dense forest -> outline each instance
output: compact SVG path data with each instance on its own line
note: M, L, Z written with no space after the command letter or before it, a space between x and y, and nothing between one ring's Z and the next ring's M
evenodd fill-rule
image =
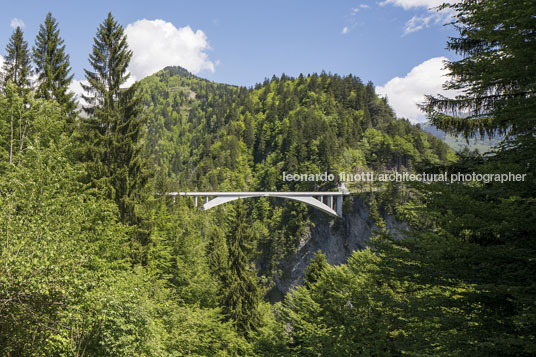
M275 76L250 89L213 83L196 77L179 67L169 67L154 75L143 79L140 86L148 122L147 154L161 175L184 187L207 189L225 188L238 190L247 188L271 190L283 189L282 172L308 173L329 172L354 172L358 169L408 169L446 163L455 157L443 142L411 125L407 120L395 120L393 112L384 99L377 98L372 83L364 84L357 78L350 75L345 77L323 73L293 78L283 75L279 78ZM287 188L311 189L305 183L300 186Z
M454 14L458 37L450 39L446 46L461 57L447 64L451 79L446 85L463 93L457 97L428 96L422 106L432 124L444 132L467 137L501 135L501 143L485 155L467 152L456 155L445 143L395 115L385 99L377 97L373 86L352 75L317 74L273 77L250 88L219 84L197 77L180 67L168 67L126 88L131 52L122 26L110 15L98 26L86 73L85 96L77 99L68 89L73 77L57 20L48 13L30 50L20 26L13 32L5 51L0 100L0 356L329 356L450 355L531 356L536 354L536 269L535 140L536 90L536 5L531 1L466 0L448 6ZM296 252L307 228L313 224L311 208L300 203L267 199L241 200L207 211L197 210L190 199L165 195L173 191L276 191L335 190L338 182L283 182L282 173L356 173L367 171L445 171L527 174L524 182L386 183L373 190L357 183L348 187L355 192L348 200L366 200L377 228L368 248L354 252L343 265L330 265L325 254L318 250L305 270L304 283L276 299L269 294L282 270L281 262ZM409 225L404 238L394 237L381 220L386 211ZM336 227L340 218L329 221Z

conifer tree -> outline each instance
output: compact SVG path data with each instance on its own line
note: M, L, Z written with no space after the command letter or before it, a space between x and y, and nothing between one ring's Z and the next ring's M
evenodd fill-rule
M93 185L102 190L118 204L122 221L131 224L139 224L139 218L134 211L135 204L140 200L147 178L144 162L141 157L141 139L145 122L141 112L140 100L136 93L138 87L137 83L127 88L121 88L129 77L127 69L132 53L128 48L127 40L122 26L115 21L111 13L99 27L94 41L93 50L89 57L89 61L93 70L85 70L88 85L82 85L87 94L82 96L89 105L83 108L89 117L82 124L80 138L84 147L82 160L87 162L90 179Z
M260 318L258 307L260 300L260 292L257 283L257 278L255 270L251 267L254 252L256 247L250 226L248 224L246 214L246 207L242 201L238 201L233 207L227 222L227 231L226 238L228 250L228 265L226 271L223 275L222 288L222 303L224 312L234 323L238 331L245 336L259 327Z
M9 40L6 50L7 54L4 60L3 70L4 74L3 83L3 90L6 97L5 100L6 106L5 117L9 119L9 132L8 136L9 148L9 164L13 164L16 147L15 142L18 140L21 152L23 148L24 139L27 133L28 125L28 121L22 119L22 103L27 101L26 95L29 91L31 83L29 78L32 72L27 42L23 39L23 31L18 26ZM20 100L18 105L14 104Z
M434 125L443 130L456 135L461 133L468 137L485 134L534 135L534 113L536 109L536 38L534 30L536 26L536 3L532 1L493 0L477 1L465 0L443 5L440 9L447 8L456 11L456 29L459 35L448 40L447 48L463 58L455 61L447 61L445 65L451 78L444 86L448 89L456 90L461 94L454 98L448 98L441 95L427 96L423 108Z
M306 269L304 277L304 281L306 286L308 287L317 282L319 279L324 269L328 266L327 259L326 255L319 249L313 256L310 261Z
M31 86L30 77L32 73L29 50L27 42L23 39L23 31L18 26L11 36L6 47L6 55L4 59L3 72L4 70L4 88L8 82L13 82L19 89L21 93L26 92Z
M64 40L59 36L58 22L49 11L45 19L44 24L40 25L40 29L35 41L35 46L33 49L33 59L36 67L37 79L38 83L36 91L37 97L55 100L64 107L67 113L71 113L75 110L76 105L73 99L74 93L67 91L74 75L69 73L71 69L70 67L69 56L65 52Z

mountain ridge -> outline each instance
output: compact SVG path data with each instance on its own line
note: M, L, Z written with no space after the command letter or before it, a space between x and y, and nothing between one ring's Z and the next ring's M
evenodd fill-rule
M324 73L291 78L283 74L280 78L275 76L249 88L214 82L195 76L180 66L170 66L142 80L141 88L148 117L148 154L158 168L167 167L167 176L181 176L186 171L190 171L187 181L203 181L202 175L191 176L195 168L187 163L212 156L212 162L198 162L197 169L201 169L210 176L216 162L219 167L237 168L237 162L231 162L241 153L249 157L242 163L257 171L273 152L282 150L288 155L287 159L277 155L278 159L286 161L283 167L287 173L298 170L310 172L313 167L304 167L298 163L303 157L320 172L334 170L344 165L335 157L341 157L346 148L346 158L355 162L349 163L352 169L374 166L389 168L393 167L410 169L417 164L447 159L448 149L439 141L402 119L396 119L392 110L385 101L377 96L371 83L363 84L359 78L351 75L343 77ZM174 151L168 144L165 149L162 140L184 138L180 152ZM219 148L227 149L232 161L214 157ZM307 147L298 149L294 139L316 145L311 152ZM324 165L317 165L312 161L314 155L324 155ZM209 187L216 188L222 177L210 179ZM399 156L391 163L389 156ZM180 155L188 150L190 155ZM201 142L206 146L201 151ZM277 185L271 181L272 188Z

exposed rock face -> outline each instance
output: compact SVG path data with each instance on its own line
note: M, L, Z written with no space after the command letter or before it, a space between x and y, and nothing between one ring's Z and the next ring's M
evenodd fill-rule
M309 229L302 238L296 253L291 257L282 263L283 276L274 278L276 285L270 295L271 300L279 300L286 292L303 283L304 272L315 251L321 250L326 255L328 263L334 265L343 264L354 251L362 249L366 247L374 230L378 228L369 215L370 209L362 197L352 196L345 199L351 201L345 203L344 219L332 218L324 214L315 212ZM388 231L395 236L400 236L402 231L409 229L406 223L398 222L392 215L383 215Z

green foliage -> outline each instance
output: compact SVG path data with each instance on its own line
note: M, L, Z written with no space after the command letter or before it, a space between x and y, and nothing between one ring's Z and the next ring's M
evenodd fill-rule
M259 305L259 310L261 317L261 325L254 337L253 346L254 354L258 356L286 356L290 355L288 335L286 332L285 328L277 319L275 314L280 311L280 302L274 305L264 302Z
M197 187L201 189L232 189L261 188L271 190L290 188L310 190L312 183L283 183L281 171L296 173L312 173L333 172L337 169L343 169L350 173L371 167L377 169L411 169L422 164L447 162L449 150L443 143L404 120L395 120L392 112L385 101L377 98L371 84L364 85L354 76L341 77L324 73L295 79L284 75L261 84L250 90L214 83L195 77L179 67L169 67L141 81L140 90L148 119L147 145L145 153L166 176L179 182L180 187ZM369 112L369 122L364 116L365 107Z
M212 217L196 212L184 205L168 204L162 200L153 209L154 215L151 219L153 226L148 249L148 267L158 278L167 281L168 286L172 287L183 302L189 304L198 304L202 307L211 307L216 306L219 283L217 277L219 273L214 271L218 267L223 267L222 262L216 262L212 261L218 254L225 251L226 246L220 247L215 246L210 242L224 237L218 228L218 223Z
M304 282L306 286L312 285L318 281L322 273L327 266L328 265L326 255L319 250L314 255L311 259L306 269L304 278Z
M110 203L97 200L82 191L82 185L77 182L81 171L66 160L64 152L67 148L65 138L61 136L62 128L61 116L43 110L35 119L34 124L39 131L30 139L31 145L19 158L19 165L9 167L3 174L0 186L0 212L2 244L0 248L1 269L0 274L1 325L0 330L2 354L24 355L28 350L35 354L49 354L54 343L49 340L64 327L61 321L63 315L74 309L89 286L96 285L95 272L121 266L126 250L124 245L125 229L116 223L114 208Z
M32 144L31 138L38 133L39 130L43 130L40 137L45 134L58 127L59 124L55 121L60 114L56 111L56 107L55 103L47 102L40 100L35 100L33 96L33 92L20 92L18 87L13 83L9 81L4 90L4 96L0 98L0 114L3 120L0 123L0 152L3 158L7 158L7 161L0 161L0 172L6 170L5 165L16 165L20 163L24 151L28 150ZM49 123L53 128L47 128L39 127L44 119L43 118L47 115L51 116ZM36 121L41 121L41 123L36 123Z
M222 316L217 309L202 309L195 305L181 305L176 302L176 297L157 280L141 268L137 268L134 272L121 272L113 276L101 277L104 287L97 287L87 294L87 303L79 309L78 313L69 317L74 322L79 344L85 350L78 353L93 356L123 356L128 355L157 356L195 355L199 356L222 355L244 355L250 349L249 345L234 332L230 324L222 322Z
M257 330L260 324L260 318L258 308L260 301L260 292L257 283L257 278L256 271L252 266L252 261L255 256L255 242L252 235L250 226L246 220L246 207L243 202L238 201L233 207L229 215L227 225L226 240L226 244L228 248L227 261L222 270L221 283L221 305L226 316L232 321L238 331L246 337Z
M457 11L457 25L461 38L452 39L448 46L464 56L461 60L446 64L453 76L447 87L464 90L464 94L454 99L428 97L426 108L434 124L450 133L471 136L477 133L508 133L506 140L489 155L483 157L474 153L462 153L458 162L447 165L449 172L518 173L526 175L523 182L496 182L415 184L404 188L390 184L371 202L371 216L378 217L380 208L391 210L408 221L412 227L406 238L396 240L381 232L373 243L374 249L354 253L345 266L324 268L315 283L298 288L286 297L281 317L289 332L290 346L297 355L443 355L532 356L536 353L535 334L535 246L534 241L536 212L534 203L536 142L533 135L534 103L533 72L528 62L534 52L534 18L528 10L534 7L532 2L490 1L463 1L447 6ZM365 156L381 163L383 153L393 150L412 155L408 141L401 138L385 138L382 132L368 128L362 140ZM387 197L405 196L405 202L399 206L385 205ZM432 171L442 170L437 161L429 160ZM463 111L463 116L450 116Z
M401 315L414 322L405 331L414 331L410 336L421 336L419 349L432 345L438 354L450 355L470 353L489 355L531 355L535 353L534 334L534 307L530 297L534 294L534 267L531 261L534 254L533 248L498 245L486 246L449 235L440 235L426 232L399 242L379 242L378 246L383 253L383 263L390 268L384 270L382 281L400 281L411 286L408 304L401 308ZM416 343L415 338L411 337L406 343Z
M213 308L215 287L200 286L212 281L203 262L204 251L185 239L191 236L186 230L176 240L184 245L169 253L177 258L176 267L163 271L163 254L150 257L155 260L146 268L131 268L130 259L131 253L130 236L134 229L120 223L118 209L114 202L94 194L83 185L84 167L69 160L72 145L64 130L64 112L56 103L38 100L21 114L32 116L32 125L26 149L17 155L17 165L4 165L0 183L0 228L0 355L114 356L237 355L251 354L251 345L235 332L230 322L224 322L221 311ZM154 243L160 250L165 236L167 247L175 247L171 239L179 226L170 227L171 213L154 220L163 226L155 231ZM193 268L193 262L197 262L197 272ZM181 217L189 217L184 211Z
M82 87L90 94L82 97L90 105L84 109L88 115L95 114L100 117L105 117L114 115L114 110L118 109L119 105L119 100L121 92L120 87L128 80L129 76L127 69L129 63L132 56L132 52L128 48L126 37L122 26L116 22L110 12L107 17L99 27L93 45L92 52L89 57L89 61L94 71L85 70L86 78L89 84Z
M378 268L379 257L370 250L364 250L353 254L348 260L348 264L339 267L325 266L315 283L296 288L292 293L287 295L281 312L282 322L288 326L290 346L296 356L318 356L333 355L342 356L363 355L380 356L398 355L396 348L397 332L394 316L388 315L390 307L385 306L384 299L396 297L388 284L376 281L373 274Z
M469 354L525 356L533 355L536 347L533 342L534 308L531 297L534 293L534 266L530 262L534 252L526 249L501 246L483 247L474 243L468 243L450 236L423 233L410 239L395 241L384 238L375 241L376 253L369 250L355 252L345 265L338 267L326 267L315 283L299 287L286 297L280 316L282 324L287 327L290 348L298 355L404 355L454 355Z
M141 156L141 137L145 130L143 117L140 113L137 84L126 90L119 88L126 78L129 53L120 27L110 16L100 30L92 63L97 74L104 69L112 82L89 82L89 117L81 120L74 137L69 137L66 129L70 112L47 86L51 98L21 89L9 81L0 97L0 214L2 242L0 252L0 355L104 356L253 355L253 346L217 307L219 280L210 267L209 237L221 235L218 224L184 206L178 209L163 198L144 202L147 177ZM34 51L44 54L49 45L56 44L57 55L67 61L57 31L57 23L48 15ZM125 60L123 68L114 68L117 74L109 73L103 53L112 53ZM268 310L263 313L263 319L274 324L273 314ZM140 267L140 242L143 246L144 266ZM41 74L49 74L45 57ZM263 336L271 336L271 330L265 330ZM139 241L140 231L147 240ZM87 75L95 80L104 77ZM101 102L96 98L109 98Z

